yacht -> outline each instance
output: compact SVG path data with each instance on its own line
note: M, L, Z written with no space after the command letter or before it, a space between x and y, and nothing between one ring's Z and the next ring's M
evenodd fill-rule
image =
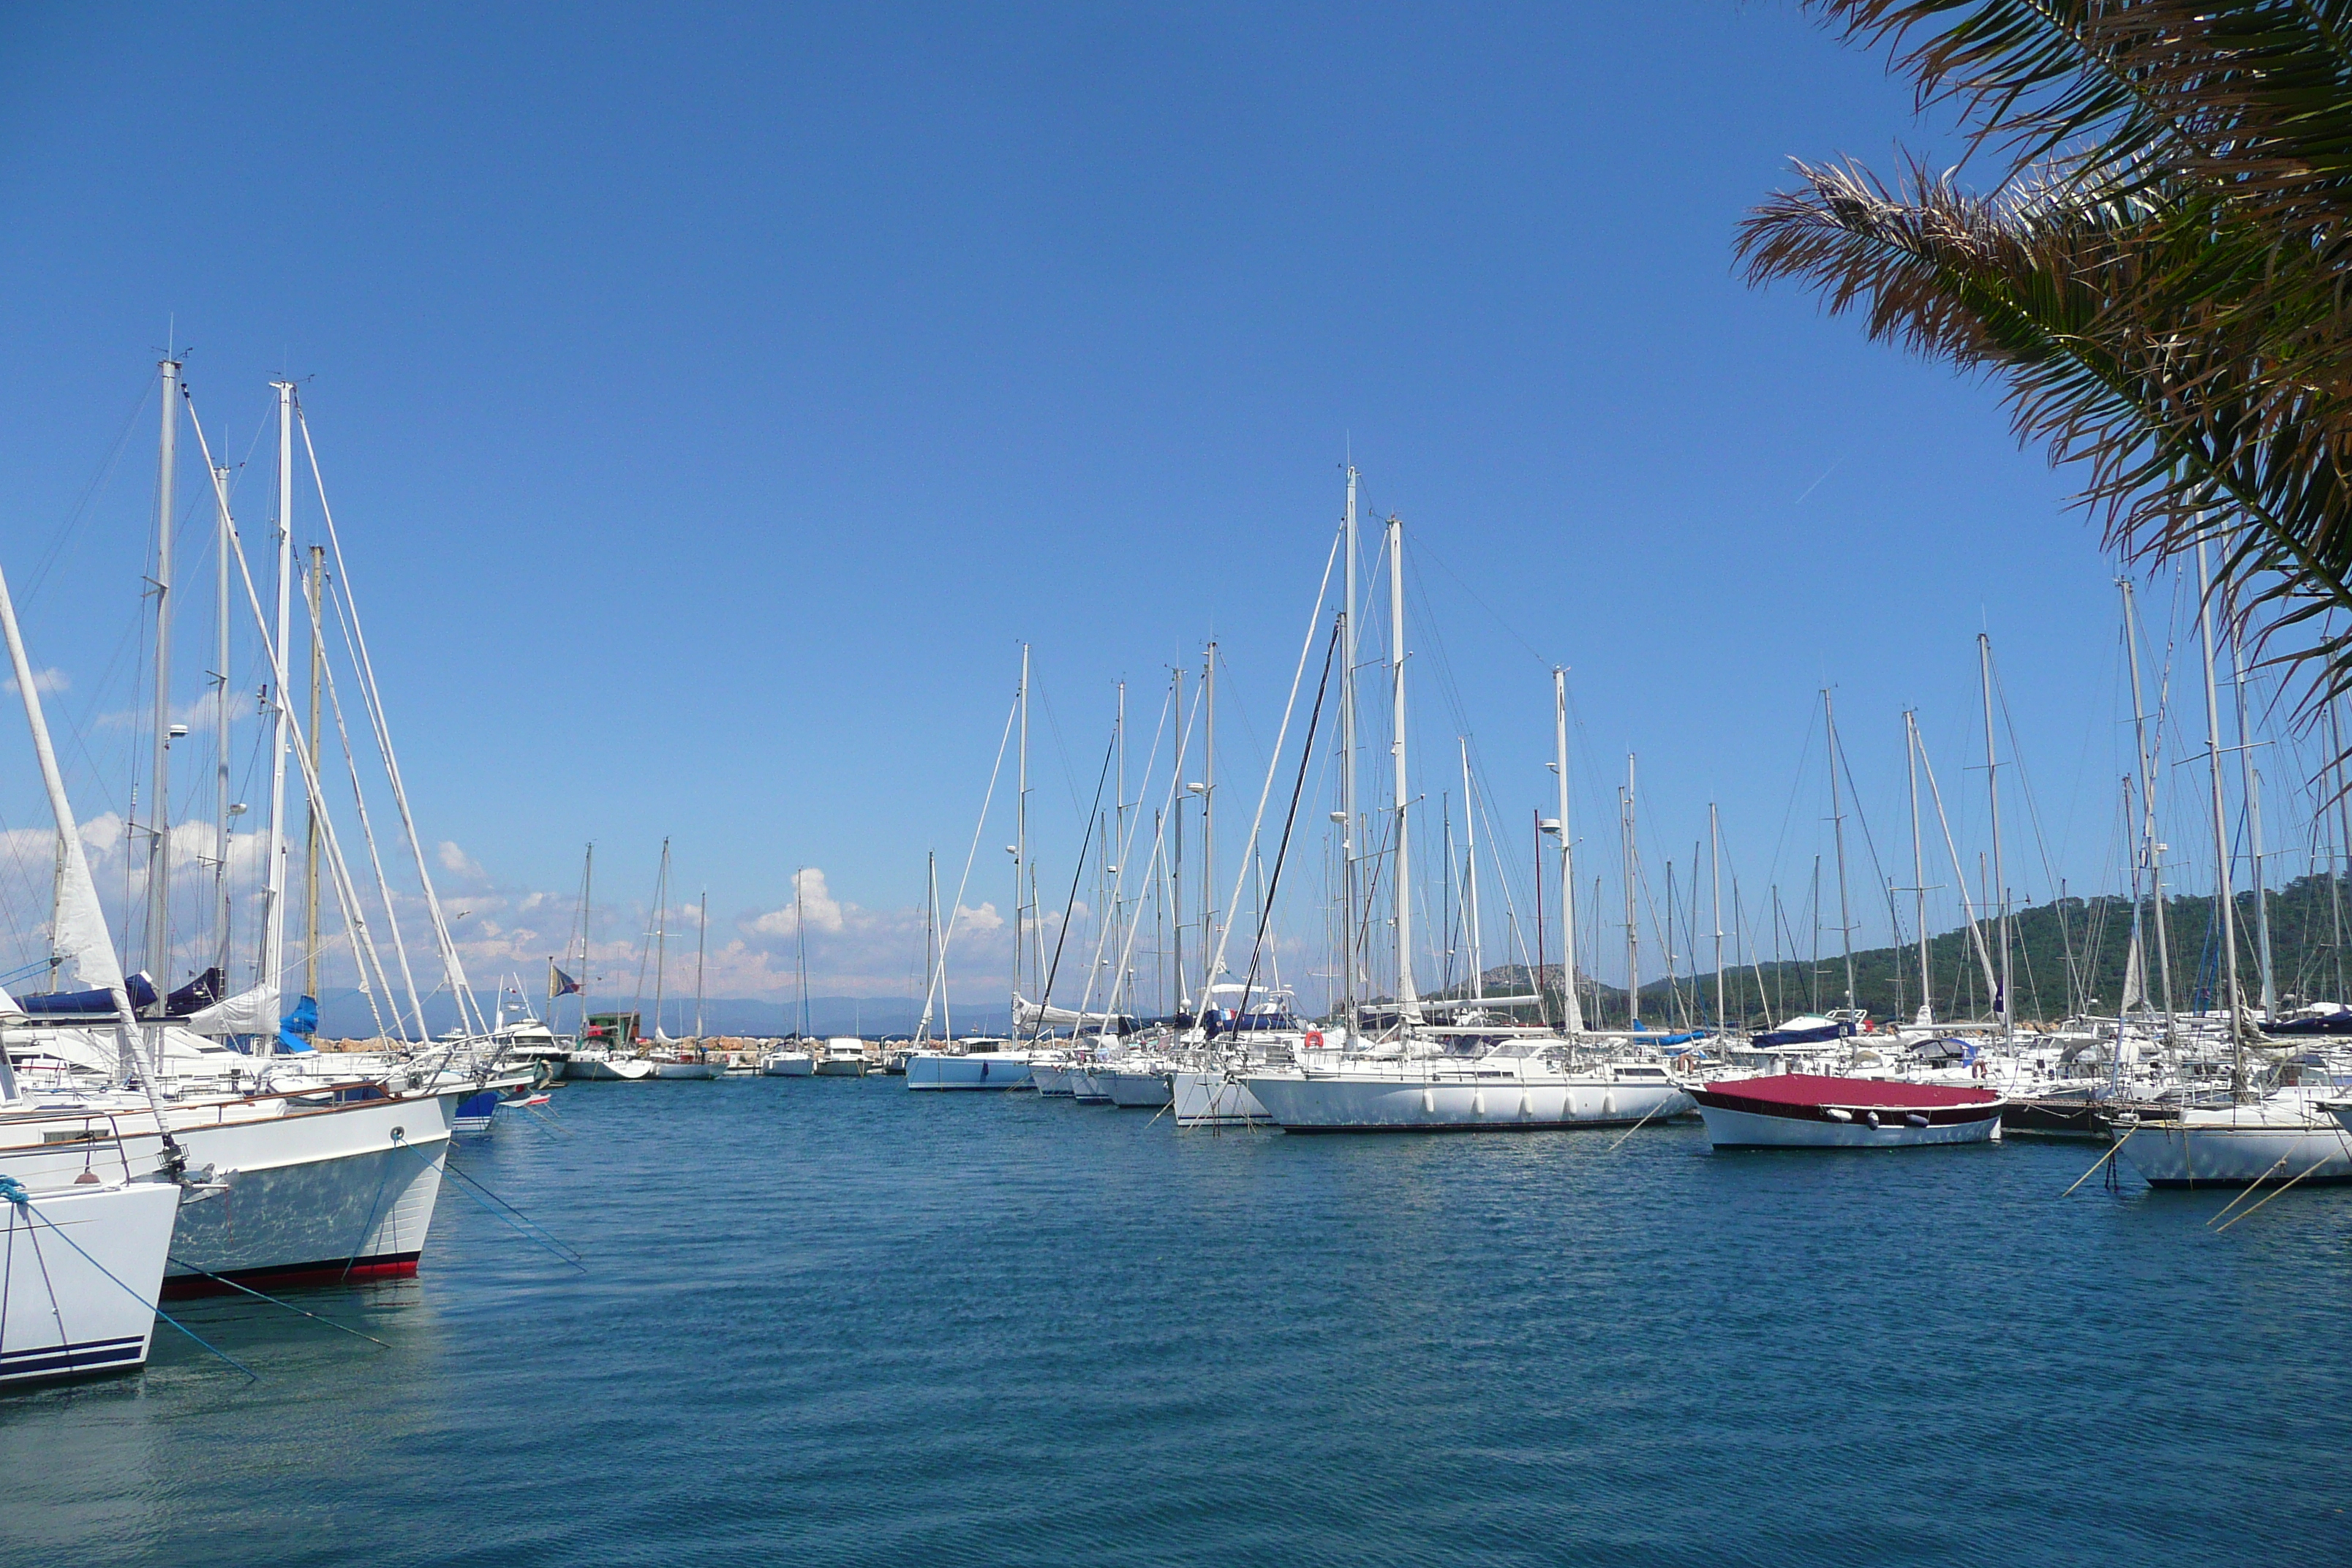
M794 1077L814 1076L816 1065L814 1054L799 1042L787 1042L761 1057L761 1070L764 1076Z
M814 1070L816 1076L836 1076L863 1077L867 1069L866 1042L859 1037L835 1037L825 1039L822 1054L815 1062Z

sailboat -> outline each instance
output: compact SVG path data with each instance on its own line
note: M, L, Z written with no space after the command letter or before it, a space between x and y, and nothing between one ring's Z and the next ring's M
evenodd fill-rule
M1385 1037L1370 1050L1341 1052L1328 1066L1306 1061L1286 1070L1271 1068L1241 1075L1243 1084L1285 1131L1507 1131L1642 1124L1687 1112L1693 1104L1661 1058L1595 1053L1587 1047L1574 979L1573 856L1569 823L1565 670L1553 670L1559 816L1549 826L1558 842L1563 910L1563 1030L1556 1037L1512 1033L1475 1058L1447 1055L1447 1036L1431 1026L1446 1004L1423 1004L1415 986L1411 866L1402 523L1393 514L1388 521L1391 782L1389 869L1397 980ZM1362 1004L1348 1021L1350 1044L1360 1037ZM1343 771L1352 775L1355 759L1351 750Z
M80 982L113 998L114 1074L106 1088L53 1091L0 1119L0 1168L35 1195L58 1187L111 1184L96 1176L95 1149L111 1148L110 1168L128 1184L161 1185L176 1212L161 1268L164 1294L199 1290L219 1281L363 1279L415 1272L430 1222L457 1101L471 1085L345 1083L323 1091L168 1095L145 1046L83 850L4 574L0 574L0 621L55 822L58 858L51 949ZM280 384L280 499L290 490L289 385ZM279 635L272 643L278 692L283 693L286 538L281 527ZM271 833L271 859L283 861L283 835ZM1 1065L13 1100L15 1076Z
M698 1011L694 1038L682 1042L670 1037L664 1027L664 1001L666 983L666 918L669 887L670 841L664 838L655 900L656 944L655 969L655 1045L645 1053L657 1079L709 1080L723 1077L724 1062L711 1060L700 1039L701 930L698 927ZM707 916L707 894L703 909Z
M2231 858L2231 847L2225 805L2210 588L2204 542L2196 545L2200 591L2200 633L2206 702L2210 799L2216 866L2215 894L2231 1075L2228 1104L2215 1107L2184 1107L2168 1121L2145 1120L2128 1113L2116 1119L2116 1154L2157 1187L2284 1185L2352 1183L2352 1124L2336 1114L2341 1090L2320 1085L2284 1085L2264 1089L2254 1081L2252 1055L2261 1049L2241 990Z
M911 1091L1018 1089L1033 1088L1031 1051L1018 1049L971 1049L951 1040L935 1047L929 1044L930 1000L943 994L947 936L942 937L939 963L931 979L924 1016L917 1030L917 1047L905 1056L907 1089ZM1011 846L1014 885L1012 998L1016 1016L1021 1003L1024 902L1024 883L1028 868L1027 814L1030 650L1024 643L1014 714L1020 725L1015 843ZM980 824L984 829L989 802L984 799ZM992 776L989 795L992 799L996 777ZM959 889L956 910L961 912L962 889Z

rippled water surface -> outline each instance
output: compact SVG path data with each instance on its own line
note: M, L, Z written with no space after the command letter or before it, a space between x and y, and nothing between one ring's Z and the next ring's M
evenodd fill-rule
M250 1384L163 1326L148 1372L110 1384L0 1399L0 1557L53 1563L2352 1563L2344 1455L2352 1434L2352 1194L2294 1190L2222 1235L2205 1227L2224 1197L2065 1189L2096 1152L2075 1143L1838 1156L1709 1153L1697 1129L1435 1138L1178 1134L1164 1119L1020 1095L909 1095L897 1079L571 1085L555 1097L561 1131L526 1123L460 1142L461 1165L586 1255L574 1272L446 1186L422 1278L296 1300L390 1346L385 1350L253 1302L192 1303L184 1321L261 1374Z

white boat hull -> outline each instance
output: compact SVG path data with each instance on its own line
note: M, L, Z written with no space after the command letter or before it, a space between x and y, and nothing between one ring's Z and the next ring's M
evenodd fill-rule
M2153 1122L2137 1125L2118 1141L2117 1154L2155 1187L2175 1187L2337 1184L2352 1181L2352 1133L2332 1118L2273 1121L2251 1119L2233 1124L2218 1114L2209 1121L2192 1111L2185 1123Z
M1037 1092L1045 1097L1071 1098L1073 1093L1069 1080L1071 1069L1065 1064L1038 1062L1032 1065L1032 1082Z
M1751 1148L1876 1149L1994 1142L2001 1141L1999 1113L1966 1121L1915 1127L1897 1115L1885 1116L1875 1128L1860 1119L1846 1122L1780 1116L1703 1105L1699 1108L1712 1144L1717 1148Z
M769 1057L762 1065L761 1070L764 1076L802 1077L814 1076L815 1065L814 1057L799 1053L781 1053Z
M863 1077L866 1069L864 1062L829 1059L814 1064L814 1076L853 1077Z
M1173 1116L1178 1128L1228 1125L1267 1125L1273 1118L1244 1082L1221 1073L1180 1070L1171 1075L1171 1084Z
M1119 1108L1155 1110L1170 1106L1172 1100L1170 1075L1164 1071L1120 1071L1097 1074L1098 1079L1104 1079L1112 1103Z
M909 1090L1007 1090L1031 1088L1031 1065L1028 1056L1019 1053L972 1053L962 1055L917 1051L907 1058L907 1086Z
M179 1206L180 1188L165 1183L128 1183L34 1193L24 1205L0 1202L0 1385L132 1369L144 1363L151 1346L156 1303Z
M1113 1103L1108 1086L1109 1073L1104 1068L1080 1066L1068 1068L1066 1079L1071 1096L1077 1103L1098 1105Z
M653 1064L641 1058L601 1058L575 1056L566 1063L564 1076L567 1080L586 1081L637 1081L653 1077Z
M660 1079L699 1080L714 1080L724 1075L724 1064L712 1062L656 1062L652 1064L654 1077Z
M270 1283L329 1282L413 1275L422 1258L457 1105L470 1086L378 1099L257 1115L252 1101L167 1110L192 1182L211 1172L181 1206L164 1278L166 1295L202 1292L215 1276L267 1289ZM85 1168L135 1181L163 1174L163 1148L148 1114L91 1112L12 1121L5 1136L43 1144L11 1157L7 1167L43 1166L38 1185L63 1185Z
M1414 1077L1402 1075L1252 1076L1242 1080L1274 1122L1289 1131L1500 1131L1618 1126L1668 1119L1692 1110L1690 1098L1669 1080L1631 1082L1569 1077Z

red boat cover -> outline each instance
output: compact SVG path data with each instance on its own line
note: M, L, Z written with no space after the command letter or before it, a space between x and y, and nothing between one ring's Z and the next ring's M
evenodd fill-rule
M1793 1073L1706 1083L1705 1090L1740 1099L1782 1105L1835 1106L1853 1110L1925 1110L1986 1104L2000 1098L1994 1091L1973 1088Z

